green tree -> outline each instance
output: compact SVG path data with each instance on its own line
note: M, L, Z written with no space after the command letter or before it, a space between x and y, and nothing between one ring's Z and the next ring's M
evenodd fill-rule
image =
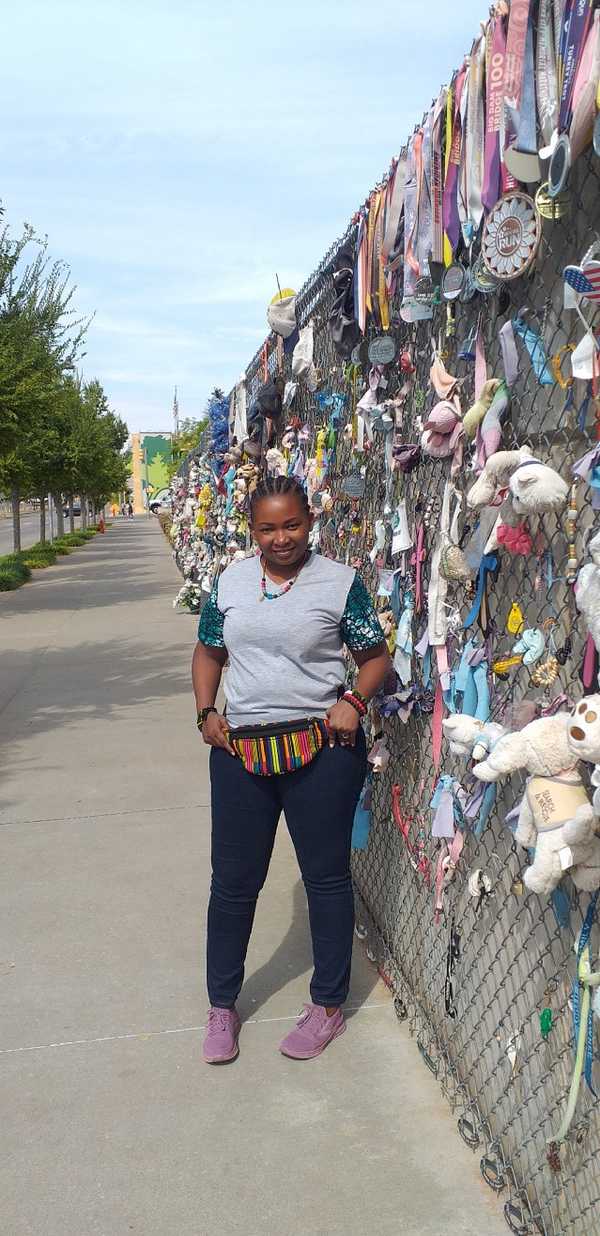
M202 435L208 426L208 417L198 420L191 418L184 419L180 422L179 431L172 439L172 460L167 465L169 481L177 471L181 462L189 453L200 445Z
M72 405L72 419L68 447L69 469L69 494L79 493L82 507L82 525L86 525L88 500L96 508L102 506L114 492L122 490L125 486L129 471L126 458L122 451L128 437L127 425L110 409L103 387L96 379L80 388L79 397Z
M39 495L41 486L60 473L64 457L61 429L56 423L58 394L64 375L72 371L79 353L87 324L76 320L71 306L74 290L70 283L70 271L64 263L50 261L46 241L40 242L30 227L26 226L18 240L12 240L5 225L0 233L0 483L11 495L13 510L13 537L15 550L20 548L20 499L34 490ZM27 246L37 246L37 253L30 262L25 261Z

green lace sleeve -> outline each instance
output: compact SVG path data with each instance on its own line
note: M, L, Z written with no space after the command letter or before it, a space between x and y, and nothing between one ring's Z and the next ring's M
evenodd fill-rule
M218 580L214 585L209 597L202 610L200 617L198 629L198 640L206 646L220 648L225 648L223 633L224 616L218 608Z
M384 639L383 632L369 594L360 576L356 574L348 594L340 628L343 641L350 650L363 651L382 643Z

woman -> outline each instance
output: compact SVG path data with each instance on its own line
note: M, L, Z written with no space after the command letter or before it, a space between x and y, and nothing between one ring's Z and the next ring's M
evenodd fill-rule
M353 817L366 772L365 737L359 724L369 698L380 688L390 667L386 644L369 596L353 569L308 551L313 520L303 488L291 477L274 477L260 481L251 498L251 529L260 554L231 565L220 577L201 615L192 669L200 730L211 748L212 880L208 915L207 972L210 1007L203 1055L206 1063L222 1063L237 1057L240 1020L234 1005L243 982L245 960L258 895L266 878L280 813L284 811L307 893L314 961L310 999L295 1029L279 1045L284 1054L300 1059L313 1058L346 1029L341 1008L348 995L355 909L349 868ZM359 670L355 689L344 694L344 643L350 650ZM226 717L217 711L215 702L226 660L230 663L225 685Z

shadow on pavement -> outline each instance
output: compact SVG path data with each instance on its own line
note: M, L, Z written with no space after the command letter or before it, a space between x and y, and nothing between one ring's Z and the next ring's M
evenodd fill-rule
M285 936L271 956L260 968L247 976L238 1001L238 1009L243 1020L251 1019L275 994L306 973L306 1001L310 999L308 987L313 964L306 898L303 883L299 878L293 888L293 918ZM355 958L349 1005L359 1007L366 1002L380 978L374 966L368 965L361 952ZM355 1007L345 1012L348 1019L359 1010ZM261 912L261 902L259 898L257 913L258 920ZM278 827L285 827L285 822L281 819Z

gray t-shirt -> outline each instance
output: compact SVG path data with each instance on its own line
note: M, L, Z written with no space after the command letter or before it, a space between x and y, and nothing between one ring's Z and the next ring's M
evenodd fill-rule
M232 727L324 716L336 700L346 675L343 644L358 651L383 643L382 630L367 591L354 569L316 554L312 554L290 589L273 600L263 599L261 589L262 569L258 555L232 564L222 573L200 617L198 637L204 645L227 648L229 665L224 684L228 718ZM276 592L279 586L267 581L269 592Z

